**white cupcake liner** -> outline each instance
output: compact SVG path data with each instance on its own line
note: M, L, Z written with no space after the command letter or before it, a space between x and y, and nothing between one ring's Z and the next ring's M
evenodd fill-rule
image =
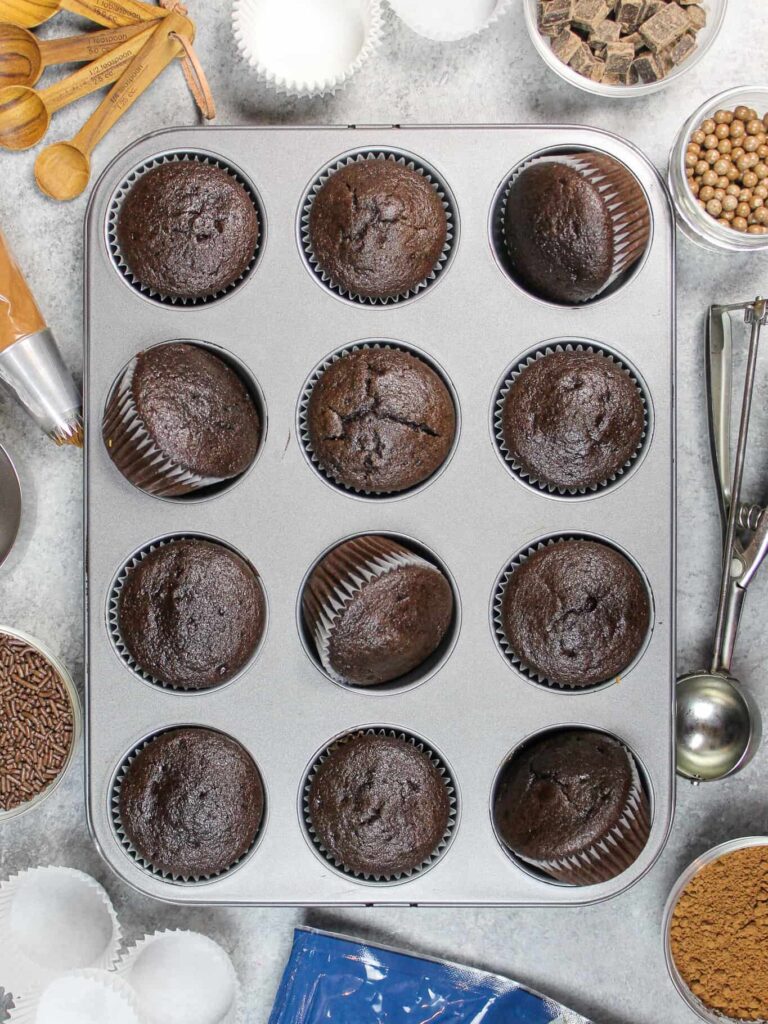
M351 61L343 55L339 55L338 66L321 78L316 77L309 73L301 77L287 77L273 67L274 54L269 56L259 50L260 36L258 22L258 11L264 0L234 0L232 15L232 28L240 54L254 70L261 81L279 94L294 98L314 98L329 95L345 87L349 81L378 49L384 36L384 20L382 15L381 0L358 0L366 26L364 37L357 55Z
M515 851L511 851L514 857L562 883L579 886L597 884L610 880L629 868L636 860L646 845L650 831L650 809L634 756L621 744L629 761L632 774L632 785L627 801L627 807L617 823L605 838L574 855L565 858L542 860L526 857Z
M436 42L455 42L481 33L494 24L510 10L514 0L494 0L490 14L481 14L479 18L457 22L455 17L446 16L446 12L433 11L431 18L422 8L420 0L388 0L390 8L410 29L419 35Z
M514 650L508 641L504 627L503 606L506 590L515 571L529 560L533 555L542 550L567 541L580 540L590 541L618 551L640 574L643 584L647 589L647 583L644 575L631 558L614 547L610 542L594 537L571 533L557 535L541 541L522 551L511 560L498 578L495 588L492 606L493 614L493 631L500 651L513 668L530 681L553 690L570 693L587 693L613 685L616 681L615 677L585 685L555 682L543 675L527 664ZM621 671L622 676L626 675L641 658L647 644L652 626L649 612L649 624L645 639L636 654ZM648 595L649 609L653 606L650 596Z
M204 151L180 150L151 158L133 169L113 194L107 213L106 232L107 246L115 266L129 285L141 294L161 304L187 308L208 305L230 294L248 279L256 266L264 245L265 219L259 197L254 185L240 170L218 156ZM190 161L214 166L225 172L244 189L252 203L256 212L259 232L255 249L248 265L240 276L228 286L209 296L189 299L165 295L141 283L133 274L120 248L117 233L117 223L124 200L138 180L149 171L163 164L183 161Z
M600 345L570 342L545 345L535 350L514 366L508 373L498 392L494 405L494 435L498 449L512 472L524 482L545 493L574 497L604 490L623 476L636 462L643 450L648 436L649 422L648 402L644 390L635 375L622 360ZM608 359L632 381L643 404L644 416L643 432L634 453L622 466L605 480L587 487L571 488L556 486L541 480L535 475L525 470L514 457L506 445L503 434L503 410L508 393L522 372L535 362L550 355L565 352L579 352L600 355Z
M135 552L122 567L115 578L110 589L107 604L107 629L114 648L119 657L132 673L140 679L168 691L181 694L193 693L199 695L217 691L235 680L249 667L260 651L266 631L266 618L261 636L252 654L238 672L224 682L201 688L182 687L163 681L145 670L136 662L122 636L119 621L119 607L121 595L128 578L144 559L155 551L171 543L184 540L203 540L231 551L244 561L254 574L263 594L265 614L267 605L263 582L258 572L245 556L225 543L214 538L190 533L167 536L149 544Z
M188 941L202 941L211 955L220 957L228 966L232 988L233 996L229 1010L224 1016L209 1020L204 1024L246 1024L245 1007L240 983L230 957L220 945L206 935L181 929L165 929L147 935L126 948L116 969L121 978L132 988L136 1001L140 1008L147 1024L169 1024L166 1017L159 1014L155 1006L144 996L149 994L142 991L134 984L133 970L140 958L158 941L173 937L182 944ZM183 955L183 950L179 950L179 955Z
M267 814L266 791L259 767L252 758L264 790L264 807L261 820L252 844L245 853L228 867L216 873L204 875L184 876L161 870L142 857L130 841L123 827L119 807L121 787L129 769L139 754L155 740L164 734L184 728L209 728L201 725L178 725L159 730L148 737L133 749L122 761L116 773L112 784L109 801L109 809L113 828L117 838L126 854L140 867L152 876L174 884L191 886L211 882L230 874L244 864L251 856L257 847L264 833Z
M627 272L640 263L650 241L651 211L642 187L629 169L608 154L588 150L569 153L552 153L531 157L518 164L510 174L497 205L497 215L494 227L494 241L506 271L516 281L514 269L509 266L505 232L505 213L510 190L520 174L535 164L544 163L564 164L576 170L598 189L605 200L613 222L614 256L612 270L606 283L587 299L571 303L558 302L557 305L578 307L589 303L606 294ZM637 184L638 196L636 201L625 203L618 194L622 183L612 179L611 172L617 178L628 176ZM610 159L615 166L609 170L598 167L595 160ZM638 253L639 241L643 235L647 235L643 248Z
M132 390L132 384L138 360L137 356L128 364L115 386L106 408L102 433L111 459L129 482L149 494L162 497L177 497L206 487L225 482L228 478L200 475L189 470L170 459L159 449L147 432L134 401Z
M85 873L66 867L49 866L28 869L10 877L0 884L0 961L3 986L14 998L18 1006L39 994L48 982L73 969L82 968L110 970L117 963L122 934L115 910L107 893L97 881ZM50 895L50 886L60 886L69 899L73 899L73 884L88 900L89 907L93 906L94 896L97 905L103 908L104 915L102 923L109 928L110 934L100 954L90 963L61 967L54 964L37 963L24 952L12 923L13 908L16 900L27 892L29 887L39 887ZM51 925L40 919L37 923L41 930ZM82 926L85 927L85 911L82 911Z
M51 981L39 995L32 999L24 1000L12 1011L9 1019L12 1024L58 1024L60 1018L56 1008L56 994L78 983L84 988L91 989L94 997L108 992L111 998L110 1017L100 1017L101 1007L95 1005L85 1024L151 1024L142 1014L132 989L114 972L101 969L87 969L66 973ZM73 1021L71 1013L67 1013L66 1021ZM113 1015L117 1008L118 1016Z
M383 537L386 542L397 546L401 550L385 554L372 554L366 557L361 555L360 561L354 567L338 572L338 582L332 587L325 586L327 594L311 624L303 610L304 622L315 645L316 651L324 672L335 682L354 689L360 688L358 684L348 681L334 670L331 664L329 651L331 637L336 621L356 596L371 580L384 576L397 569L413 566L427 568L439 573L440 569L431 562L412 551L406 549L393 538ZM324 556L321 562L335 552L335 547ZM319 561L313 571L320 565ZM397 683L397 679L389 682Z
M381 341L382 342L367 342L350 345L336 351L330 356L315 370L303 389L299 403L298 420L298 436L312 467L324 478L340 490L375 500L385 500L394 496L398 498L413 494L435 479L443 470L452 457L458 436L458 417L457 404L453 391L442 370L421 353L411 349L405 344ZM313 449L308 419L308 409L313 391L328 368L344 357L362 350L392 350L406 353L429 367L439 378L447 389L453 402L457 421L454 441L443 463L427 478L410 487L395 491L371 491L346 484L321 464Z
M394 305L410 299L419 294L439 278L447 267L452 254L457 221L456 205L450 192L435 170L424 162L405 152L389 148L361 150L340 158L324 169L311 186L303 202L300 218L300 234L305 257L310 268L314 274L329 290L350 301L367 306L381 307ZM313 204L318 194L333 175L346 166L371 160L389 160L423 176L434 189L441 201L446 217L446 238L440 255L429 275L410 289L396 296L383 298L362 296L345 288L324 271L313 252L309 227L309 220Z
M325 861L341 874L358 881L383 885L404 882L424 873L436 864L446 852L455 833L458 817L458 800L452 775L442 759L419 737L403 730L383 727L370 727L353 731L330 743L315 760L305 780L302 796L304 826L313 845ZM309 801L310 791L318 769L336 749L353 739L363 735L387 737L406 741L426 755L442 777L448 793L450 807L448 824L442 838L433 852L420 865L408 872L401 872L390 875L379 875L353 871L345 867L323 844L312 823Z

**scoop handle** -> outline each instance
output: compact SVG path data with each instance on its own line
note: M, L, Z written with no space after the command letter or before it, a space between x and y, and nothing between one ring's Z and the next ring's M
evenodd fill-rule
M43 67L81 61L92 61L107 53L146 30L147 26L142 21L135 24L103 29L93 32L56 39L41 41L39 45Z
M110 129L159 75L184 49L174 34L194 38L194 28L191 22L180 14L171 12L161 25L157 26L144 46L124 71L119 80L71 142L83 153L88 155Z
M142 31L128 40L57 83L41 91L40 96L51 114L84 96L116 81L126 67L142 50L157 25L142 23Z
M143 21L150 21L165 17L169 13L162 8L140 2L136 0L60 0L60 8L81 16L107 27L128 25Z

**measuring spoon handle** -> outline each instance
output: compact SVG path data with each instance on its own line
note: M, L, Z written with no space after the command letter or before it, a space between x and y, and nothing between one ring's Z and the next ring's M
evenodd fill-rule
M183 50L182 45L172 34L183 35L191 40L194 36L194 28L191 21L172 11L161 25L156 28L145 45L124 71L119 80L71 142L83 153L88 155L110 129L159 75Z
M43 67L81 61L92 61L107 53L146 30L147 25L141 21L136 24L103 29L93 32L40 42L39 46Z
M143 24L141 32L59 82L41 91L40 96L43 100L49 112L53 113L80 98L116 81L126 67L141 51L158 25L151 23Z
M60 0L60 8L79 15L107 27L128 25L143 21L150 21L165 17L168 12L162 8L141 2L137 0Z

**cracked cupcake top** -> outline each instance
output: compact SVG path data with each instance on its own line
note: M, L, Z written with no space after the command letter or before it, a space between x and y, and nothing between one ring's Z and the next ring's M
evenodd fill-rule
M435 189L423 175L392 160L370 158L347 165L333 173L314 198L309 218L310 245L320 267L333 283L355 295L376 299L393 298L409 291L427 278L437 264L447 238L447 221L442 202Z
M618 551L602 543L584 540L565 540L539 550L513 572L506 586L501 610L503 630L510 647L524 665L551 683L574 687L588 686L607 681L625 669L640 650L649 625L650 613L646 589L638 570Z
M388 349L363 349L344 355L325 370L312 391L307 411L308 430L313 451L322 469L337 482L352 489L374 493L398 492L421 483L435 472L445 460L453 443L456 426L455 408L447 388L438 375L423 361L401 350Z

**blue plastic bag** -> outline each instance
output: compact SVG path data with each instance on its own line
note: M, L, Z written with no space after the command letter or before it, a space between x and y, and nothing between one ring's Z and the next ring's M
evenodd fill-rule
M269 1024L592 1024L584 1017L508 979L471 968L359 942L312 929L295 929L293 948L280 985Z

